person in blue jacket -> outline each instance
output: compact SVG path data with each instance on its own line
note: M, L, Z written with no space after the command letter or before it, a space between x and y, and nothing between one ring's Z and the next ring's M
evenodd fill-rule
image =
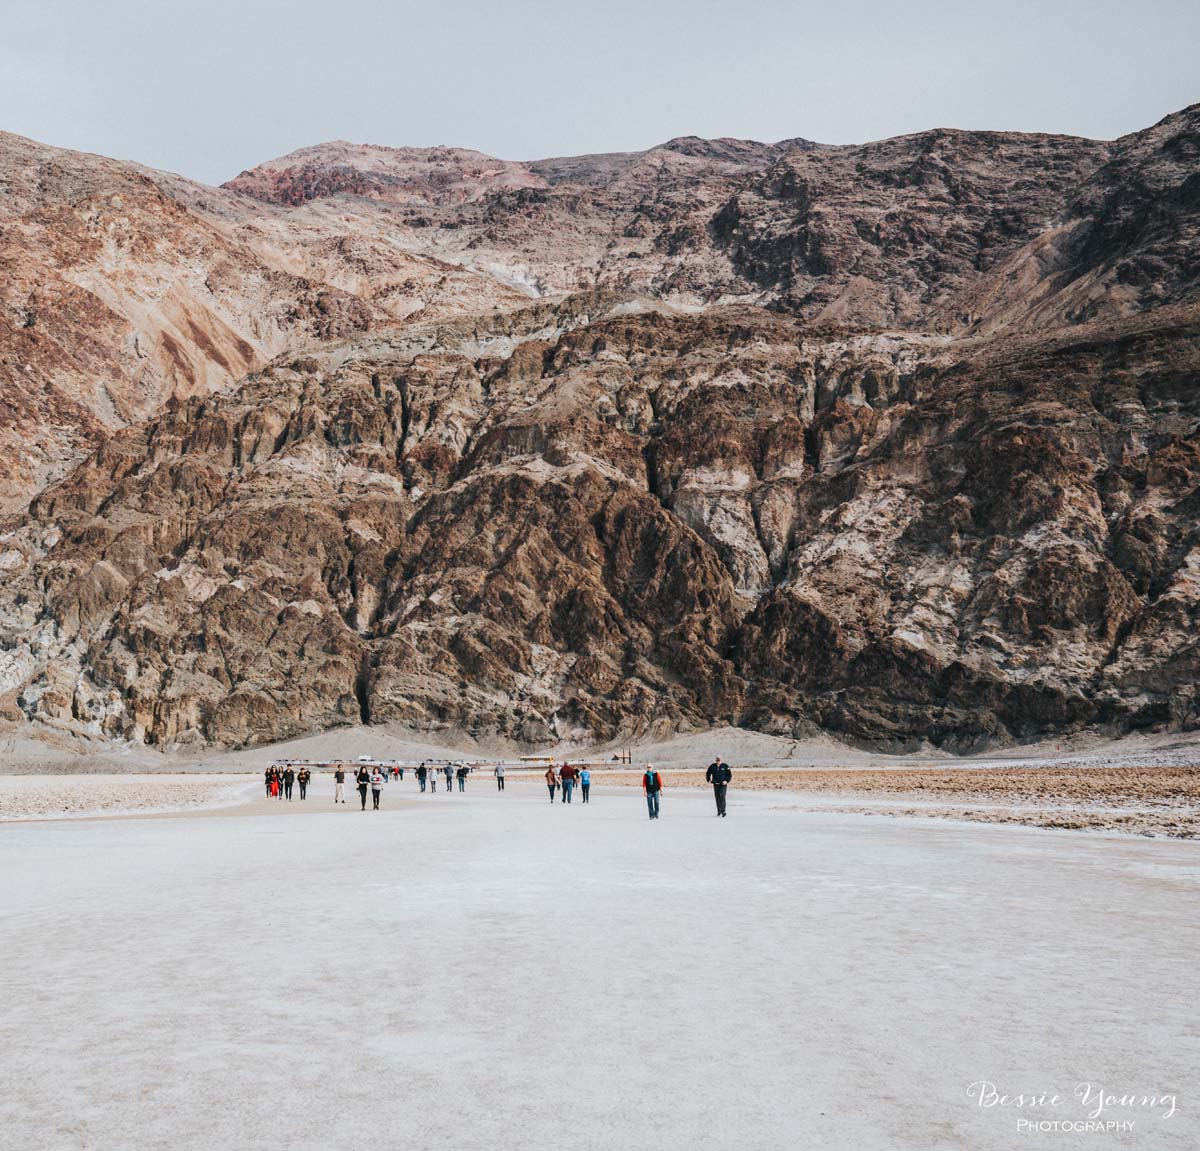
M590 770L585 767L580 772L579 780L581 788L582 802L585 804L589 802L590 783Z

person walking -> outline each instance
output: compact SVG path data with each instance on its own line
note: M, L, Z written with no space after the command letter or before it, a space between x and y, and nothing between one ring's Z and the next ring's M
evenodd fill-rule
M437 788L438 771L436 767L431 767L429 770L429 784L431 792L436 792Z
M292 801L292 792L296 774L292 766L289 764L283 773L283 777L285 796L288 801Z
M274 773L274 767L269 767L264 773L265 792L268 797L271 795L271 784Z
M465 792L465 781L468 771L466 765L460 765L457 770L456 775L458 786L459 793Z
M271 776L270 785L270 795L274 798L279 798L280 794L280 778L278 773L273 772Z
M296 777L296 781L299 786L299 796L301 801L306 800L306 795L307 787L311 777L311 772L306 766L301 768Z
M345 803L344 793L345 773L343 766L339 762L336 766L334 774L335 790L335 803Z
M728 765L724 763L719 754L706 770L706 781L712 784L718 817L726 817L726 802L728 785L732 778L732 772Z
M589 803L590 784L591 782L590 773L590 769L585 767L580 772L579 779L581 790L581 802L585 804Z
M454 769L452 765L447 763L443 769L445 780L445 788L448 794L452 791L452 783L454 775Z
M423 794L426 790L427 778L427 768L423 761L417 769L416 776L419 787L419 791Z
M560 772L560 776L562 788L562 802L571 804L575 782L578 774L578 769L568 762L562 768Z
M550 802L553 804L558 783L558 777L552 762L545 775L549 791Z
M505 784L505 767L503 763L498 763L494 769L494 774L496 779L498 791L503 791Z
M360 794L361 802L361 809L365 812L367 797L367 793L371 780L371 774L364 765L360 767L356 775L356 782Z
M370 779L370 783L372 794L373 806L373 810L380 810L380 803L381 793L386 777L377 765L371 774Z
M642 783L648 806L649 818L656 821L659 817L660 803L660 797L663 786L661 773L655 770L652 764L646 763Z

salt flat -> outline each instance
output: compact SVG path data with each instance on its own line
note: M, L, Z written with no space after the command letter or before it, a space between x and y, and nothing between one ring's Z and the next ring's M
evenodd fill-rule
M285 817L250 787L248 809L149 818L7 824L0 833L0 1146L6 1149L443 1148L465 1149L684 1148L1006 1149L1094 1142L1086 1135L1017 1132L1020 1118L1085 1119L1069 1094L1081 1080L1119 1091L1177 1093L1179 1107L1103 1113L1136 1126L1101 1139L1104 1147L1192 1148L1196 1141L1198 850L1195 843L798 811L786 795L734 793L728 820L714 819L707 794L669 792L655 824L630 790L595 791L591 806L549 804L543 788L515 782L503 796L474 779L467 795L418 796L411 784L389 785L382 813L329 806L327 785ZM1038 1113L978 1108L966 1087L984 1078L1007 1092L1061 1092L1069 1101Z

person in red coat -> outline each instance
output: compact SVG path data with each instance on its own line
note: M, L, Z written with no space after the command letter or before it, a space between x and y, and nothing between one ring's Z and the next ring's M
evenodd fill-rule
M578 768L568 763L562 767L559 774L562 788L562 802L571 804L574 786L578 775Z

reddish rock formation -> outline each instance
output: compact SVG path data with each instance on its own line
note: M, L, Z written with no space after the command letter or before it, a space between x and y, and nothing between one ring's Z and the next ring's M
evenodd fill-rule
M321 146L241 175L226 192L44 149L4 205L21 226L6 233L5 419L9 442L43 454L8 490L36 492L54 450L92 452L9 523L0 543L0 703L37 721L159 744L262 742L349 721L390 721L540 742L732 723L783 733L826 729L895 749L930 741L960 750L1093 725L1110 729L1200 723L1200 305L1199 107L1114 144L1017 134L936 132L855 148L679 139L647 153L511 164L460 151ZM157 350L135 371L143 334ZM110 379L102 395L79 381Z

